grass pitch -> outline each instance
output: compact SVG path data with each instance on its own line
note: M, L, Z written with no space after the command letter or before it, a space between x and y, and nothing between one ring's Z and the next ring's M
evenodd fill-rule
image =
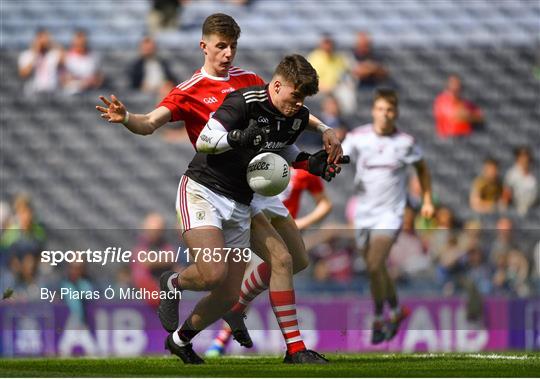
M540 353L497 353L463 354L448 353L442 354L327 354L331 361L328 365L320 366L308 365L294 366L282 364L282 358L265 356L230 357L207 359L205 365L195 366L185 365L175 357L113 358L94 359L80 358L0 359L0 377L162 377L536 377L540 376Z

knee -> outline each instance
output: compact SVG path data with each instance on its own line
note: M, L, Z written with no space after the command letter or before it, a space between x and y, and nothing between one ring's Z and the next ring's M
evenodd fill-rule
M289 271L292 270L293 262L291 255L287 252L282 252L284 253L277 254L273 254L272 257L271 264L272 270L285 270Z
M203 274L204 287L208 290L212 290L220 286L225 280L227 273L227 268L221 265L214 267Z

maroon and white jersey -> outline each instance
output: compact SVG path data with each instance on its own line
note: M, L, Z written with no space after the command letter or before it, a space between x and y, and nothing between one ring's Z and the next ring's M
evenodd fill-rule
M342 144L344 154L349 155L355 167L355 176L354 181L356 189L357 199L355 218L357 223L369 225L381 219L381 215L390 214L397 218L401 218L406 203L408 166L423 159L422 151L412 136L397 130L392 135L378 135L373 129L372 123L358 128L348 133Z
M231 67L227 77L218 77L209 75L203 68L197 70L191 78L181 83L177 86L162 100L158 106L166 106L171 112L171 121L184 121L187 132L191 142L195 146L196 142L201 131L211 116L221 104L227 95L235 90L250 86L259 85L264 85L264 80L254 73L249 71L245 71L237 67Z

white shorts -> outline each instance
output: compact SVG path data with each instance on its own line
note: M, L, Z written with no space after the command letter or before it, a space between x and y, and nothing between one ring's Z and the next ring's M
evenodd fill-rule
M395 239L401 230L403 216L395 213L396 212L385 212L379 216L370 220L363 219L360 215L356 215L356 218L354 222L355 228L355 236L357 247L361 250L367 247L368 244L371 237L375 235L383 235L391 237Z
M262 211L270 219L277 217L281 217L285 218L289 216L289 212L288 210L278 196L274 196L270 197L260 195L255 192L250 206L251 210L251 216L253 217Z
M226 247L250 247L250 225L251 221L250 212L250 207L235 201L215 192L191 179L184 175L181 178L178 189L176 201L176 210L182 234L191 229L204 226L215 226L223 231Z

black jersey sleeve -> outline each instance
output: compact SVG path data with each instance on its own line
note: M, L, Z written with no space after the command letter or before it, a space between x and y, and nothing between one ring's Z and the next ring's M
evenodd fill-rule
M236 129L242 129L246 128L248 124L247 111L247 107L244 96L238 90L229 94L221 105L217 110L212 117L221 123L226 130L229 131Z

